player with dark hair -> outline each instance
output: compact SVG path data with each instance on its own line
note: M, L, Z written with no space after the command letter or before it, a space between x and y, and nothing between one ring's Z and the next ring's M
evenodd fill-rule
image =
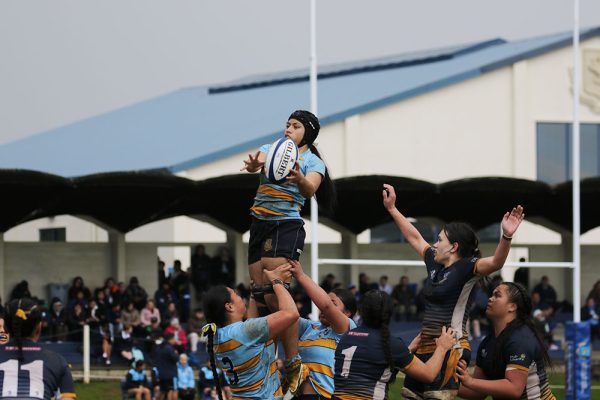
M276 347L274 339L298 320L299 314L293 299L283 283L291 278L290 265L284 264L272 271L264 270L266 280L271 283L279 305L279 310L265 317L243 319L247 316L246 305L241 297L232 289L222 285L211 288L204 296L204 307L209 324L202 330L208 337L207 349L208 349L214 376L218 376L217 366L226 372L234 398L273 399L283 399L283 394L276 363ZM218 393L221 397L220 379L215 379ZM255 307L251 298L251 308Z
M501 221L502 235L493 256L482 258L479 248L479 239L471 227L465 223L455 222L445 225L438 235L438 240L433 246L429 245L415 227L395 206L396 196L394 188L390 185L384 184L382 193L384 206L410 245L424 260L428 275L423 290L426 299L420 345L415 354L424 361L430 358L436 347L435 340L439 335L443 326L450 326L457 335L458 343L447 355L440 375L430 384L424 384L409 377L405 380L402 394L405 399L440 398L449 398L457 395L459 383L456 374L456 367L460 358L470 362L471 354L466 325L469 318L470 296L472 290L479 279L501 269L509 253L512 237L517 230L524 217L523 208L518 206L505 213Z
M333 374L335 349L343 334L352 329L356 328L355 322L351 319L356 312L357 305L355 296L347 289L337 288L327 293L320 286L304 273L299 262L290 260L292 267L292 272L298 283L304 289L311 300L316 304L320 311L318 322L300 318L299 341L299 353L306 370L307 379L301 385L296 398L302 400L318 400L331 398L334 390L334 383Z
M408 376L423 382L431 382L439 373L446 353L456 342L452 329L442 328L440 337L436 339L436 349L426 363L412 354L418 343L418 337L407 347L401 339L390 335L389 325L393 310L392 298L385 292L374 289L366 293L361 303L362 325L343 335L335 352L335 391L332 398L342 400L365 399L387 399L389 385L394 382L397 372L401 370Z
M320 130L319 120L314 114L304 110L296 110L289 116L284 134L288 138L295 142L299 150L299 159L284 183L278 184L268 181L264 172L265 159L271 144L263 145L255 155L250 154L242 169L252 173L260 171L260 183L251 209L252 221L249 240L248 259L250 277L254 284L253 290L260 316L268 315L269 311L275 311L277 306L269 283L263 281L262 269L272 270L289 259L298 260L303 250L305 237L304 223L300 215L300 211L306 200L316 195L320 206L330 210L335 200L335 189L324 162L314 143ZM290 390L294 393L298 387L303 371L297 345L298 325L296 323L281 336L286 354L285 368Z
M42 326L42 310L33 299L26 298L12 300L6 308L5 315L6 330L10 336L10 340L6 345L0 346L0 399L49 399L53 398L62 399L76 398L71 373L64 358L60 355L42 348L36 343L40 337Z
M533 400L555 400L548 383L545 365L552 365L542 339L536 329L533 321L531 300L525 288L521 284L510 282L502 282L494 291L488 302L486 313L493 325L494 331L483 340L479 347L473 376L469 375L466 362L461 360L457 368L458 376L462 383L458 394L465 399L483 399L490 394L494 399L507 398L523 398Z

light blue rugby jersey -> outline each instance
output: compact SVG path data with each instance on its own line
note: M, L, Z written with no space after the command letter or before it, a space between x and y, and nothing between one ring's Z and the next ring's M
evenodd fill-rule
M316 321L300 318L299 333L299 353L302 359L302 362L309 370L308 380L317 394L330 399L334 391L334 377L335 351L340 340L344 333L337 333L330 327L323 325L320 321ZM354 321L349 318L349 331L357 327Z
M225 371L233 393L233 398L256 399L284 399L276 363L275 345L273 340L269 339L268 326L266 318L254 318L243 322L234 323L218 329L215 344L215 356L217 360L217 365Z
M250 210L253 216L260 219L271 220L300 219L300 211L306 199L301 195L297 184L293 183L281 184L275 184L268 181L264 172L260 172L260 184L255 197L253 206ZM325 163L309 149L307 150L299 154L299 162L300 169L305 176L310 172L316 172L325 177ZM267 154L272 144L267 144L260 147L260 152Z

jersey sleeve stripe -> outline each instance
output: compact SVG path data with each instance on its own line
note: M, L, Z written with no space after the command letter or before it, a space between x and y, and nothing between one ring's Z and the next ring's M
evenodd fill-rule
M521 365L515 364L507 364L506 369L507 370L514 369L518 369L522 371L528 372L529 370L529 368Z
M66 393L61 393L61 399L67 398L72 399L76 398L77 397L76 393L64 392Z
M401 369L404 373L406 371L416 362L417 358L417 357L413 355L413 357L411 361L403 368Z
M314 362L310 363L304 363L304 365L311 371L323 374L331 378L333 378L334 375L332 370L330 366Z
M298 342L298 346L301 347L318 346L327 348L335 350L337 347L337 343L335 339L317 339L315 340L303 340Z
M218 344L215 351L218 353L230 351L235 349L241 346L241 343L235 340L232 339L225 342Z

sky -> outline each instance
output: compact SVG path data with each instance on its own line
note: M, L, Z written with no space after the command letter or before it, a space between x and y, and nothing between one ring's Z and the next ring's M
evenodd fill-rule
M309 0L64 0L42 1L0 0L0 145L186 87L226 82L251 75L305 68L309 66ZM361 60L498 38L515 40L572 30L573 24L573 1L557 0L505 0L501 1L473 0L426 0L412 1L390 0L317 0L317 58L320 65ZM600 26L600 0L581 0L580 23L582 27Z

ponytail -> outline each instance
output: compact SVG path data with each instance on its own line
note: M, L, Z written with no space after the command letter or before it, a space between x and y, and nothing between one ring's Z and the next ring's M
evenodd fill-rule
M315 194L317 200L319 205L323 211L331 213L335 207L337 202L337 196L336 189L334 183L331 178L329 172L329 168L325 165L325 174L320 185ZM322 157L314 144L310 144L309 148L313 154L314 154L318 157L324 162L323 157Z
M391 297L385 292L373 288L366 293L361 303L361 315L363 319L363 324L369 327L379 329L381 335L383 351L385 355L386 360L391 372L395 368L390 346L390 338L389 323L391 319L392 309L393 305Z
M221 387L220 376L217 369L214 348L214 337L216 334L217 326L213 323L204 326L202 330L203 335L206 335L208 339L207 346L211 367L215 381L215 385L216 387L219 400L223 400L222 395L222 391Z

